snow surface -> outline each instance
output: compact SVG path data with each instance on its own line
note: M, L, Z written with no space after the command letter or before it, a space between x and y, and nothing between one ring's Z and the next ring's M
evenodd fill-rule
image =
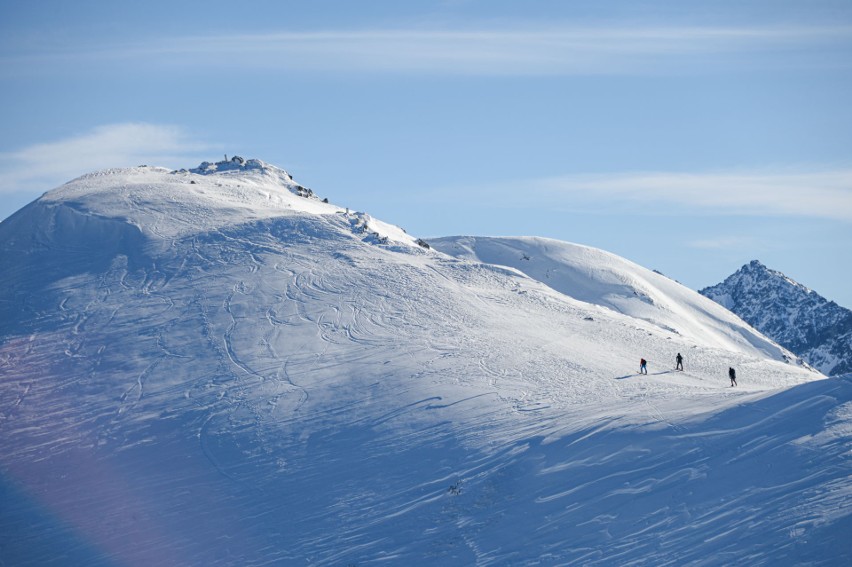
M661 274L600 249L549 239L530 237L499 238L487 237L448 237L430 242L439 250L457 257L499 265L510 266L568 296L608 308L651 323L660 329L704 345L710 345L731 350L741 350L756 355L770 356L780 360L789 360L792 355L761 335L728 310Z
M321 201L278 169L255 160L231 161L183 172L146 167L89 174L52 191L0 224L0 565L612 565L849 564L852 491L852 383L784 362L785 351L713 303L674 282L605 252L542 239L441 239L429 250L399 228ZM728 387L727 366L736 366L740 387ZM677 351L684 355L686 372L672 372ZM649 360L649 376L636 375L640 356Z

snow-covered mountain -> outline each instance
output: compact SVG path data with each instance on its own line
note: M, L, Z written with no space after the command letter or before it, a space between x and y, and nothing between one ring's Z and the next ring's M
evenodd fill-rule
M790 360L793 356L755 331L737 317L693 291L659 273L651 271L625 259L599 249L550 239L531 237L449 237L430 241L437 249L454 256L484 263L509 266L565 295L619 312L649 323L662 331L696 344L736 351L740 350L781 360Z
M709 300L639 266L601 251L538 239L441 239L432 247L390 224L321 200L281 170L258 161L236 159L182 171L143 167L89 174L53 190L0 224L0 563L19 565L324 565L736 564L847 564L852 557L847 533L852 526L849 442L852 437L852 380L831 380L787 360L788 353ZM737 367L740 386L728 387L727 366ZM685 372L671 371L678 351L685 356ZM649 375L637 375L639 357L649 360Z
M755 259L730 276L721 283L701 290L701 294L712 299L738 315L759 331L803 358L808 363L827 375L834 376L852 373L852 311L842 307L780 273L770 269Z

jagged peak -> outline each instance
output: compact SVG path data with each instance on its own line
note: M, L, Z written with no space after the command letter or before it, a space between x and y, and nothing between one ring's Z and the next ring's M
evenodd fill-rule
M818 294L806 286L789 277L780 271L772 269L755 259L745 265L728 279L733 281L740 280L743 275L748 275L762 278L768 280L773 279L791 286L794 288L807 295Z
M785 277L782 273L771 269L760 261L755 259L741 267L738 271L733 274L734 276L744 274L755 274L757 275L762 274L768 276L780 276Z
M756 328L787 348L801 356L810 364L829 376L847 373L852 362L850 355L850 331L852 327L852 312L778 271L772 270L755 259L717 285L703 289L700 293L727 307Z

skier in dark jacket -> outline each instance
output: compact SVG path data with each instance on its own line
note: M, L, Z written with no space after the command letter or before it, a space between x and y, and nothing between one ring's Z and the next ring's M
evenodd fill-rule
M676 370L684 371L683 370L683 358L682 356L679 352L676 357Z
M729 370L728 374L731 381L731 387L737 386L736 377L736 373L733 367L730 367Z
M646 374L647 376L647 362L644 358L640 358L640 368L639 370L640 374Z

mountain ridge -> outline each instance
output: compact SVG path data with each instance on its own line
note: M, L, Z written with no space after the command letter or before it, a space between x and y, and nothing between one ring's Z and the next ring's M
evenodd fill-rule
M719 284L702 289L700 293L726 307L747 321L752 326L787 348L827 375L836 376L852 372L852 312L781 273L753 260Z

